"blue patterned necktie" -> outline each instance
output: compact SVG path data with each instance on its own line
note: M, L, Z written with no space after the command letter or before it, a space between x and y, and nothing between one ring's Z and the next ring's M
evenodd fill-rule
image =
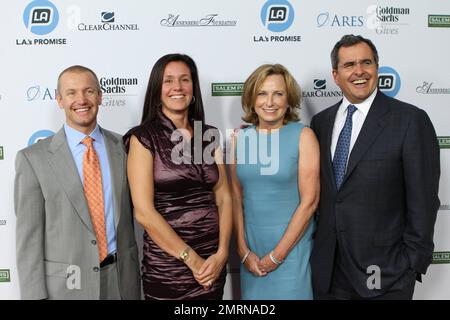
M337 189L339 190L343 181L344 176L346 171L346 167L349 150L351 138L352 128L352 115L357 109L354 105L350 104L347 109L347 115L345 123L339 135L337 143L333 160L333 167Z

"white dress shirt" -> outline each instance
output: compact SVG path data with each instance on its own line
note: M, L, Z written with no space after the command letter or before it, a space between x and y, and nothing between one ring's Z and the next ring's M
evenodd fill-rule
M354 113L352 117L352 131L350 144L349 151L347 159L347 163L353 147L360 132L364 122L377 93L377 88L365 101L359 104L352 104L358 108ZM351 104L345 96L341 104L338 109L335 119L332 135L331 152L332 159L333 159L339 135L341 131L344 126L347 114L348 106Z

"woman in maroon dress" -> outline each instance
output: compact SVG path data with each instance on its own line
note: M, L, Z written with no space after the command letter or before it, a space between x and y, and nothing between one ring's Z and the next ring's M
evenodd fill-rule
M226 275L226 266L231 229L231 201L219 141L217 129L204 124L204 113L198 76L197 67L190 57L180 54L168 54L159 59L152 69L146 94L141 125L130 130L124 137L124 142L128 152L128 175L136 219L145 229L142 267L144 295L146 299L222 299Z

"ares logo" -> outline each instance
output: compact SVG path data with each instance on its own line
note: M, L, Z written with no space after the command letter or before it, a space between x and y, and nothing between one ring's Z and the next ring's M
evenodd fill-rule
M113 12L102 12L101 15L101 22L104 23L110 23L115 21L115 13Z
M54 135L54 132L49 130L39 130L32 135L28 141L28 146L29 146L37 142L50 136Z
M56 89L55 89L43 88L41 89L40 85L36 85L28 88L26 93L27 99L29 102L39 100L55 100L56 96Z
M399 91L401 86L401 82L399 74L392 68L387 66L379 67L378 75L379 73L378 86L381 91L391 97L395 97Z
M33 0L25 9L23 15L23 21L27 29L31 32L37 35L44 35L49 33L53 31L56 27L58 23L59 19L59 14L57 9L54 4L47 0Z
M264 26L273 32L280 32L284 31L290 27L293 22L294 18L294 10L291 4L286 0L268 0L262 8L261 13L261 20Z

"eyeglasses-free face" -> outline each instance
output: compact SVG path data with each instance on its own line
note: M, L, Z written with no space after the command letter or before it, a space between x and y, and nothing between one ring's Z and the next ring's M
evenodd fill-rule
M341 47L338 52L338 59L339 63L337 68L332 71L334 80L342 91L344 95L351 103L356 104L361 103L370 96L377 87L378 79L378 65L374 62L373 52L367 44L362 42L349 47Z

